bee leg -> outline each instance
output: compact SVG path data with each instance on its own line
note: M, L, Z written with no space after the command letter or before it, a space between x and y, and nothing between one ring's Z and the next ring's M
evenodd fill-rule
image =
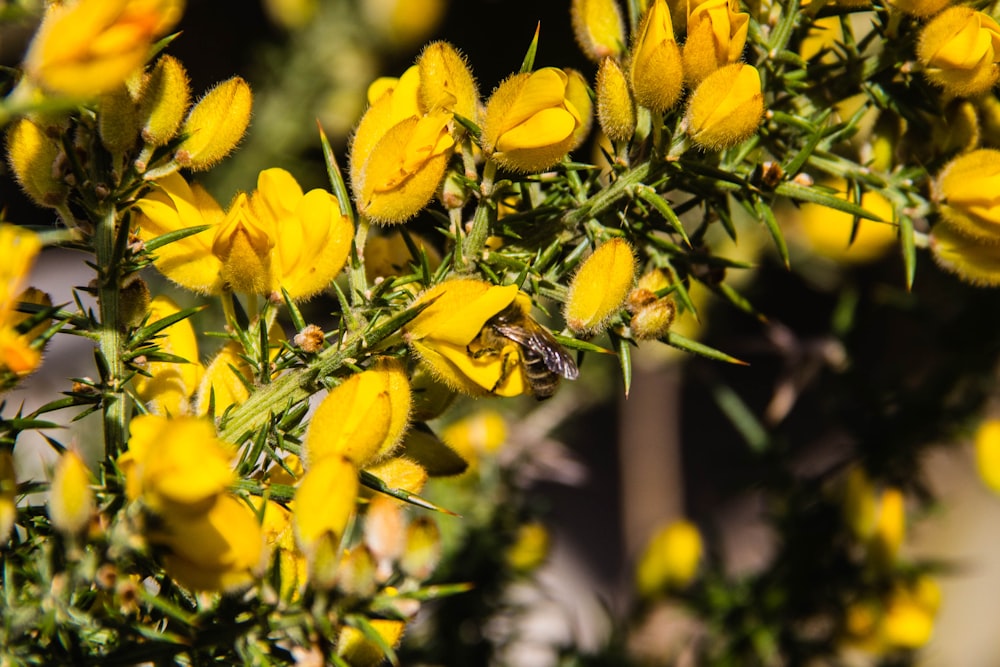
M502 355L500 374L496 382L490 390L491 393L496 393L496 391L508 378L510 374L512 366L510 357L512 353L508 353ZM518 363L518 361L515 357L513 363ZM499 351L494 351L494 353L499 353Z

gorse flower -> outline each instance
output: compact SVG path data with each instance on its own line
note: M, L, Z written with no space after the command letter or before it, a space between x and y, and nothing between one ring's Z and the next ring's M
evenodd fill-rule
M695 5L691 2L687 24L687 35L682 52L685 81L692 87L696 87L704 78L721 67L739 60L745 45L749 23L749 14L738 11L739 7L738 0L706 0Z
M593 61L599 62L608 57L617 58L623 54L625 42L625 29L622 15L616 0L573 0L570 10L574 35L583 52Z
M965 153L952 160L942 169L934 183L934 193L944 223L952 226L962 234L986 244L994 245L1000 242L1000 192L997 187L1000 182L1000 151L986 148Z
M58 172L55 165L62 151L58 143L46 134L42 127L29 118L21 118L14 122L7 132L8 162L14 175L26 194L40 206L49 207L61 206L65 201L69 190L68 185Z
M974 285L991 286L1000 286L1000 245L991 243L963 234L953 225L942 222L933 227L930 234L930 250L935 261L946 270L957 275L965 281Z
M683 87L683 69L681 52L675 40L670 11L665 0L653 0L643 18L631 46L629 61L629 77L637 103L656 112L663 112L673 107L680 98Z
M92 478L90 471L77 452L68 449L60 458L54 470L48 505L48 513L54 526L66 535L78 534L87 526L95 510L94 494L91 488Z
M615 59L605 58L600 64L596 80L597 114L600 126L609 139L620 142L629 140L635 131L637 120L636 108L625 76Z
M417 300L416 305L430 303L405 329L405 336L411 347L438 379L454 389L472 395L483 395L491 393L501 396L513 396L523 394L527 389L521 363L520 346L510 340L499 349L483 347L479 339L486 322L512 304L518 296L518 288L513 285L499 287L475 279L454 279L446 281L427 291Z
M164 34L176 24L183 12L184 2L180 0L78 0L74 2L50 3L43 21L28 50L24 65L28 77L47 91L71 96L88 97L108 91L120 84L146 61L154 39Z
M934 83L942 87L948 94L958 96L973 96L986 92L997 82L1000 71L1000 25L987 14L966 6L954 6L943 11L930 21L921 32L917 48L917 58L924 66L924 74Z
M581 266L572 279L565 308L566 323L574 332L592 334L601 331L610 319L621 310L635 280L635 257L631 247L625 239L615 238L601 245Z
M652 536L643 552L636 570L637 589L647 598L670 591L686 587L694 580L701 562L703 547L701 535L697 527L688 520L677 520L662 527Z
M157 251L154 265L170 279L187 288L210 295L228 289L263 295L279 294L284 288L294 301L308 299L326 288L346 264L353 232L350 222L341 212L337 198L318 188L305 193L289 173L281 169L268 169L259 174L257 191L238 195L225 214L205 190L189 185L175 173L160 180L158 190L139 200L135 206L143 213L138 219L139 237L146 241L171 231L208 224L210 229L167 245Z
M570 98L570 76L560 69L550 67L531 72L516 74L501 83L488 101L482 128L481 144L485 153L503 167L514 171L530 173L544 170L555 165L578 143L577 129L589 121L589 109L581 110Z
M18 326L25 317L16 310L18 302L22 300L24 283L37 255L41 248L40 238L34 233L6 223L0 223L0 255L5 259L0 265L0 374L11 373L17 376L23 376L33 371L41 361L41 352L31 344L34 336L19 331ZM0 388L7 383L0 381Z
M189 399L200 383L205 369L198 361L198 346L194 329L189 319L183 319L164 329L158 342L160 351L186 360L189 363L175 363L167 361L152 361L143 369L145 373L136 375L134 385L136 393L154 413L178 416L189 412ZM157 296L150 302L148 325L181 311L176 303L164 296Z
M706 77L697 87L691 97L685 119L690 137L698 146L710 150L723 150L739 144L754 134L763 119L764 105L760 76L756 68L746 64L734 63L721 68Z

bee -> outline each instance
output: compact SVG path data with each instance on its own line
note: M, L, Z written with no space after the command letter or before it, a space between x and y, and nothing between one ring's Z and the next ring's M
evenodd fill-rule
M485 322L478 338L481 348L480 353L495 353L504 347L506 341L512 341L520 347L523 374L532 394L540 401L549 398L556 392L561 377L575 381L579 373L575 361L546 328L537 323L516 301ZM506 377L506 373L497 382L498 387Z

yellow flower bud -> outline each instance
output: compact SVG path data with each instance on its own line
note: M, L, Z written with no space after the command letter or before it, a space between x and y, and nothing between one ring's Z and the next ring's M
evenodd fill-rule
M365 470L384 482L391 488L403 489L411 493L419 495L428 479L428 473L426 469L415 461L404 456L398 456L385 459L377 463L366 466ZM404 443L409 441L408 435Z
M890 6L909 15L919 18L928 18L936 14L947 7L951 4L951 0L888 0Z
M963 234L945 220L933 226L930 235L930 249L933 257L940 267L959 276L964 281L974 285L985 286L1000 286L1000 245L989 244Z
M143 64L148 56L154 39L168 31L180 18L184 3L180 0L81 0L73 3L51 3L25 57L26 75L46 90L71 96L88 97L108 91L116 87Z
M565 316L568 325L574 332L592 334L600 332L610 319L621 310L635 279L635 259L630 245L624 239L616 238L603 244L585 261L572 279L565 308Z
M994 245L1000 241L1000 151L993 149L979 149L961 155L949 162L941 171L934 183L934 198L945 221L961 233L982 243Z
M174 157L177 163L194 171L207 170L235 149L244 134L249 123L252 105L252 94L249 86L241 77L234 77L214 86L193 107L184 122L181 133L186 137L176 149Z
M490 393L502 396L520 395L527 390L521 367L520 348L512 342L501 349L478 354L468 349L478 338L486 322L512 304L519 292L515 285L499 287L474 279L454 279L442 283L426 292L417 300L417 304L432 303L404 328L406 340L437 379L456 390L472 395L484 395Z
M633 337L637 340L651 340L661 338L669 332L677 313L677 305L670 296L657 299L655 298L634 312L629 324Z
M12 450L3 447L0 451L0 547L6 545L12 532L17 515L16 503L17 491L17 483Z
M996 493L1000 493L1000 419L987 419L980 424L975 433L974 440L976 466L979 474L986 486Z
M213 500L205 511L195 513L169 512L164 515L164 525L149 537L150 542L169 548L169 553L164 558L164 565L169 575L183 585L194 590L230 592L250 585L263 569L265 552L263 535L254 510L245 503L229 494L222 494Z
M695 578L702 555L703 548L700 533L695 525L685 520L677 520L659 529L652 537L641 557L636 572L638 592L645 597L652 597L667 591L687 587Z
M561 70L549 67L533 72L516 74L502 82L489 99L482 128L481 144L485 153L503 167L509 170L528 173L542 171L555 165L572 149L576 142L576 131L585 121L584 115L568 97L569 76Z
M390 454L399 442L407 425L411 399L409 384L400 360L379 360L374 369L353 375L330 392L315 411L305 441L305 453L311 466L330 456L345 457L360 467L366 466Z
M365 636L360 630L345 624L341 629L337 642L337 653L345 662L353 667L376 667L384 662L386 656L380 646ZM401 640L405 625L404 621L383 619L370 619L369 622L387 646L396 647Z
M66 450L59 459L54 472L48 504L48 513L54 527L66 535L78 534L87 526L95 510L94 494L91 488L92 477L89 469L78 454L72 450Z
M407 528L405 550L399 562L401 570L410 576L420 580L428 579L440 561L442 553L442 546L440 529L432 517L422 516L411 522Z
M622 14L616 0L573 0L570 7L573 31L577 42L586 56L595 62L599 62L609 57L617 59L624 52L625 30Z
M376 562L371 552L367 546L362 543L354 547L346 550L340 563L337 580L338 588L346 595L362 597L370 597L374 595L377 589L378 582L376 578Z
M43 129L27 118L21 118L13 123L7 132L8 162L18 182L27 194L40 206L53 207L61 205L65 200L68 193L68 187L57 171L56 161L62 151L57 142L46 135Z
M144 370L148 375L138 374L134 379L134 388L140 399L146 402L152 413L168 415L183 415L189 411L188 400L198 386L204 371L199 361L196 333L189 319L183 319L161 331L157 342L162 352L185 359L189 363L177 363L165 361L151 361ZM149 303L148 325L181 311L179 306L168 297L158 295Z
M654 0L644 16L632 45L629 66L629 75L636 103L657 112L663 112L673 107L680 98L683 84L683 69L681 52L675 40L670 12L665 0Z
M187 72L179 60L168 55L162 55L142 83L139 101L139 115L142 124L141 135L144 142L150 146L160 146L165 144L175 136L187 112L190 101L190 90Z
M222 261L211 252L217 226L227 217L222 208L200 185L189 185L180 174L174 173L157 180L155 190L138 200L134 206L142 213L137 217L138 235L141 240L148 241L167 233L190 227L209 225L209 229L161 247L154 254L154 266L169 279L187 289L204 294L217 294L223 289Z
M618 143L630 140L636 128L637 118L635 105L624 74L615 60L606 57L600 64L596 80L597 114L601 129L609 139Z
M955 6L944 10L923 27L917 46L917 58L924 67L924 74L930 81L944 89L947 94L962 97L976 96L989 90L997 81L1000 76L1000 25L989 15L966 6Z
M216 227L211 251L222 263L220 277L230 290L252 294L266 294L270 293L271 251L275 244L275 239L271 233L272 229L257 217L251 209L245 193L239 193L229 209L223 222Z
M301 480L295 494L293 516L297 543L303 552L312 559L322 540L332 540L336 545L343 535L348 523L354 512L359 486L357 469L348 459L332 454L311 465Z
M98 102L98 130L103 145L113 154L121 154L133 148L137 142L139 134L139 109L135 99L127 86L124 83L101 95Z
M475 120L479 103L479 95L477 85L464 57L449 43L442 41L429 43L422 51L417 61L420 82L418 90L419 105L422 112L429 113L438 109L444 109L460 115L471 120Z
M682 57L685 80L693 89L711 73L728 64L735 63L740 59L746 40L749 23L749 14L739 11L739 0L706 0L690 7L690 12L687 22L687 38L684 44Z
M764 103L759 72L750 65L735 63L718 69L703 80L693 92L685 118L691 139L702 148L710 150L722 150L739 144L755 133L764 115Z
M214 425L210 421L193 417L168 418L156 415L139 415L131 421L128 450L119 457L117 463L126 476L126 496L133 501L141 498L145 505L155 512L179 514L203 512L206 506L214 502L235 480L232 465L235 453L233 447L216 436Z

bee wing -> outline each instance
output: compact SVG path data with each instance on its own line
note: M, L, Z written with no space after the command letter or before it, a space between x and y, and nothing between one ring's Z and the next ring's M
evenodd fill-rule
M539 355L548 369L569 380L577 379L579 372L575 361L556 339L545 329L540 324L530 328L503 324L494 325L497 332Z

